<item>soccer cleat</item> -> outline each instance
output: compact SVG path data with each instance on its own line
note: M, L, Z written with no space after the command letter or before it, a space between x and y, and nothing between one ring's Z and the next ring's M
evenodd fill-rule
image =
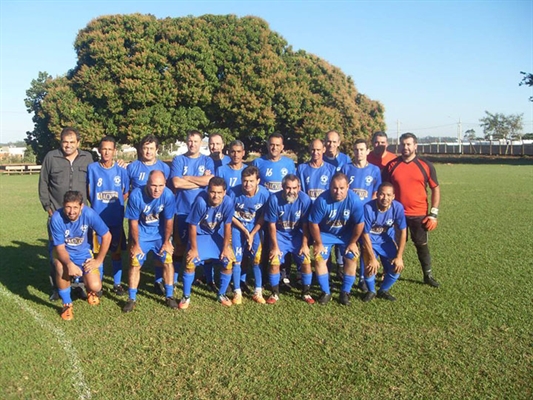
M393 296L387 291L383 291L379 290L377 294L377 297L382 299L392 301L396 301L396 298Z
M348 306L351 304L350 299L350 294L347 292L343 292L345 291L341 292L339 299L340 304L347 306Z
M358 289L365 293L369 292L367 285L364 279L360 279L358 285L357 284Z
M319 304L324 305L326 305L331 299L331 294L326 294L328 293L323 292L321 296L320 296L318 300Z
M64 304L61 313L61 318L64 320L72 320L73 318L73 307L71 303L69 304Z
M232 305L232 301L225 295L218 295L217 297L217 301L222 305L228 307L229 307Z
M261 304L265 304L266 302L266 301L263 296L262 293L255 292L252 298L254 302Z
M190 297L185 297L184 295L180 301L178 307L183 310L188 308L190 304Z
M113 286L112 292L119 296L123 296L126 294L126 290L119 284Z
M304 293L303 295L302 293L302 298L306 303L311 305L315 303L315 301L312 296L308 293Z
M162 281L155 281L154 284L154 293L157 295L165 296L165 291L164 282Z
M425 275L424 276L424 283L428 285L433 287L438 288L440 285L434 278L431 274L427 274Z
M58 291L55 289L53 289L51 295L49 297L49 301L56 301L60 299L60 297Z
M128 300L124 306L122 310L125 313L132 312L134 309L136 305L136 301L131 299L128 299Z
M179 306L178 305L177 301L172 297L167 297L165 300L167 306L172 309L178 309Z
M83 300L87 300L88 298L87 294L84 289L84 285L82 284L80 284L76 286L72 286L71 292L73 297L77 297L79 299Z
M90 305L94 306L99 304L100 302L100 300L97 294L97 293L90 291L87 296L87 301Z
M235 305L241 305L242 303L242 294L239 292L235 292L233 297L232 302Z
M279 295L275 293L273 293L266 301L267 304L274 304L278 302L279 300Z
M363 297L362 301L365 302L369 302L373 300L376 297L376 293L372 292L368 291L364 297Z

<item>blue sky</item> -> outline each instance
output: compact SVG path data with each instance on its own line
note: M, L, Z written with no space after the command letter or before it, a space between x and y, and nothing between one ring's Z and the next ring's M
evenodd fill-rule
M102 15L140 13L154 15L159 18L209 14L255 15L262 18L295 49L301 49L325 59L352 77L359 92L384 104L387 131L391 137L410 130L419 136L457 136L459 119L463 130L472 129L482 136L479 120L486 110L492 113L523 114L525 132L533 132L533 102L528 101L533 89L517 85L522 78L520 71L533 72L533 0L511 1L348 1L215 1L69 1L39 0L19 1L1 0L0 5L0 143L21 140L34 127L24 105L25 92L41 70L55 76L62 75L75 66L76 60L73 44L77 33L92 19Z

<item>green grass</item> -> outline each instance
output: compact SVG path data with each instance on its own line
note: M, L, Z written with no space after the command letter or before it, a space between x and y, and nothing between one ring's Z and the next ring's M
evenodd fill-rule
M533 397L532 300L529 280L533 266L533 166L489 165L436 165L442 190L439 226L430 239L435 275L442 285L438 290L421 284L421 271L411 242L405 256L406 270L391 292L399 299L394 304L378 300L363 305L354 289L352 305L346 308L333 301L327 307L310 306L299 300L297 291L284 295L276 306L260 306L245 298L244 305L225 309L216 304L214 295L195 286L190 309L183 312L170 311L151 291L153 271L148 267L142 274L138 307L131 315L120 312L124 301L107 291L100 306L94 308L81 301L74 302L75 320L66 323L58 317L59 303L49 303L48 265L46 247L46 217L37 200L37 176L0 176L0 399L111 399L120 398L143 399L259 399L414 398L529 399ZM108 275L104 288L109 289L112 283ZM334 285L334 300L338 295L338 282Z

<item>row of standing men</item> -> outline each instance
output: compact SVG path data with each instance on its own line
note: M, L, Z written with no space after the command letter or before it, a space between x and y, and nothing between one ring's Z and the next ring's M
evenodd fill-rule
M289 253L296 262L303 300L315 303L310 291L312 278L311 259L315 258L315 275L322 292L317 302L325 305L331 298L327 261L333 248L342 274L341 304L350 304L350 292L359 269L359 288L366 292L363 301L369 301L377 296L393 301L389 291L403 268L402 256L409 228L423 270L425 283L439 287L432 275L427 232L436 228L440 193L435 170L432 164L416 155L416 136L408 133L401 136L399 157L387 151L387 135L380 131L372 137L373 151L369 151L365 140L356 140L354 147L354 160L339 151L341 136L335 131L328 132L324 141L317 139L309 143L310 160L296 167L291 159L283 155L283 135L273 134L268 138L266 155L253 160L250 167L244 163L245 151L242 141L234 141L227 146L228 155L223 155L224 141L218 133L209 137L210 157L199 153L203 134L192 130L187 137L187 152L174 158L170 167L157 158L158 139L150 134L140 142L138 160L125 167L115 162L116 144L112 137L104 137L99 145L100 161L92 163L91 154L79 149L80 134L73 128L65 128L61 134L61 148L50 152L43 163L39 185L40 201L50 217L51 279L63 303L62 316L67 320L72 318L71 280L80 276L86 285L88 302L97 305L101 291L102 266L107 249L111 250L115 294L126 294L122 286L122 255L126 242L122 226L124 216L128 219L130 263L128 289L129 298L122 311L129 312L135 308L141 267L150 251L155 254L155 289L165 296L166 304L172 308L188 309L196 265L203 265L206 283L218 293L217 300L224 306L242 303L242 286L247 287L247 270L252 268L254 280L253 300L260 303L276 303L279 299L279 286L291 286L290 276L280 265L290 265ZM178 304L173 294L178 271L182 271L183 295ZM379 257L384 267L384 280L377 294L374 286ZM219 288L213 281L212 264L221 264ZM263 276L267 277L272 293L265 301L262 293ZM231 280L234 292L232 301L225 295ZM89 237L91 229L100 243L90 243ZM427 185L432 190L431 203L428 211ZM92 208L81 205L88 198ZM360 248L366 250L358 263ZM314 254L313 258L309 249L312 243ZM260 265L268 265L265 273Z

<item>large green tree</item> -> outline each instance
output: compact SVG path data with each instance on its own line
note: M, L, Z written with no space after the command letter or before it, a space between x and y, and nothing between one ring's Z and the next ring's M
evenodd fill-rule
M486 116L478 120L482 123L479 125L483 128L485 139L497 140L502 139L508 140L521 138L521 134L523 129L523 114L514 114L506 115L502 113L492 113L485 111Z
M226 140L241 139L249 150L261 150L266 137L277 130L286 136L286 147L302 156L311 138L321 137L332 128L345 136L345 151L357 137L368 137L375 131L385 129L383 105L357 92L352 78L320 58L301 50L295 52L282 36L270 30L268 24L261 18L211 15L192 17L158 19L150 15L133 14L99 17L78 32L74 45L78 63L63 76L54 79L42 72L28 90L26 102L28 111L34 113L34 131L28 133L27 141L41 158L48 150L57 146L57 137L63 126L70 125L78 127L83 136L84 146L94 146L103 135L113 135L122 143L137 144L144 135L154 133L164 142L182 140L190 129L221 133Z

